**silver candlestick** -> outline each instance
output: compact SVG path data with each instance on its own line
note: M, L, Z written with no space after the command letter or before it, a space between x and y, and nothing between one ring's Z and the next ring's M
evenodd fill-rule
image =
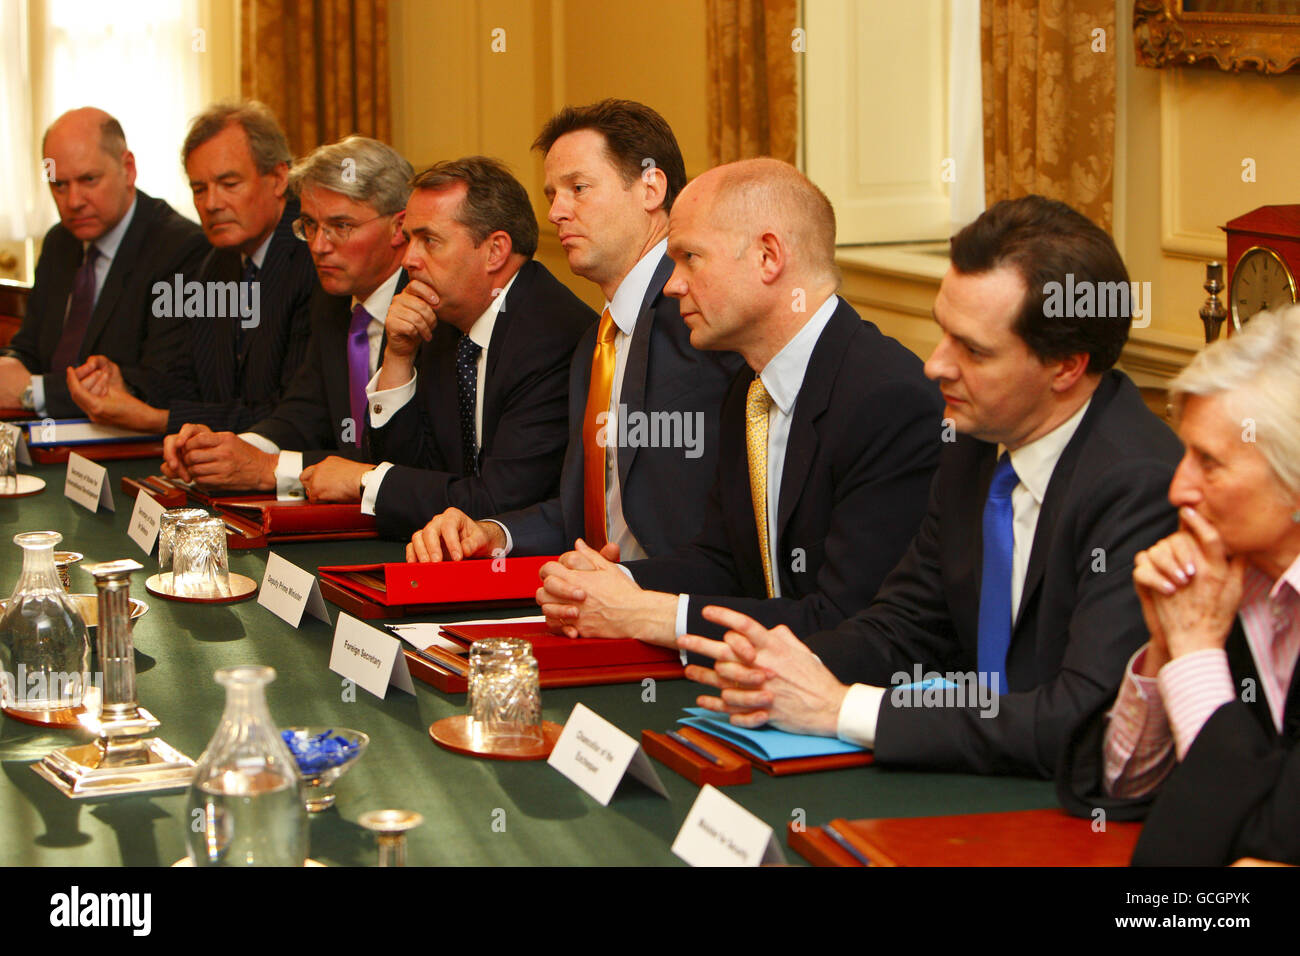
M98 595L98 649L102 678L102 701L98 713L86 712L79 721L98 738L92 743L58 749L32 768L69 797L79 798L178 789L189 786L195 762L157 737L145 737L161 723L138 704L129 594L131 573L143 567L129 558L85 567L95 578Z
M378 866L406 866L406 831L420 825L423 821L423 816L414 811L398 810L378 810L365 812L358 818L358 822L364 827L376 833L378 844Z

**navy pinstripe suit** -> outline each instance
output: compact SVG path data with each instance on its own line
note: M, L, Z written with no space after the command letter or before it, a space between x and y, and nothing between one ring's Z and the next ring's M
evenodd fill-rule
M190 348L177 354L170 381L168 432L176 432L187 422L204 424L215 430L242 431L272 413L306 356L310 332L309 304L318 280L307 244L294 237L291 223L300 215L297 199L287 201L256 280L261 284L257 326L247 329L238 348L239 316L206 316L188 320L191 330ZM200 282L238 282L242 269L237 249L214 249L204 260L197 277Z

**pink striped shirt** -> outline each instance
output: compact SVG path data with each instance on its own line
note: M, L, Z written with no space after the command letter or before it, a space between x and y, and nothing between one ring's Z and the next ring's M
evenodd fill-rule
M1263 692L1276 728L1281 730L1286 699L1300 651L1300 556L1275 582L1251 565L1246 569L1238 615L1259 675L1260 687L1234 685L1225 650L1217 649L1189 653L1167 663L1154 679L1136 674L1146 647L1134 655L1109 718L1104 743L1106 793L1116 797L1133 798L1153 792L1185 755L1207 720L1219 707L1241 695L1244 700Z

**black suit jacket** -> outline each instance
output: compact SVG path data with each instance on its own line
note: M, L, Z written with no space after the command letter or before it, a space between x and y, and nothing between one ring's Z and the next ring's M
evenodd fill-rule
M304 467L317 463L332 454L355 460L371 460L366 419L353 423L347 350L351 319L351 297L330 295L318 283L309 305L311 334L307 347L307 356L295 375L284 396L271 415L252 426L249 430L265 437L282 449L302 452ZM402 269L395 291L400 292L408 280ZM354 439L359 436L362 440L359 447Z
M92 354L103 354L119 365L126 383L134 393L151 402L160 398L159 384L175 353L184 347L189 334L183 320L153 315L153 285L160 280L170 283L177 272L191 278L209 247L199 226L176 213L166 202L136 190L136 209L114 257L98 297L77 358L78 365ZM66 386L65 369L51 369L51 361L60 338L75 277L84 255L81 241L59 223L46 233L25 318L5 353L18 358L31 373L44 375L46 409L52 417L81 417L85 414L73 401Z
M595 322L596 314L535 260L528 260L517 273L495 321L486 361L479 476L474 476L462 450L455 362L460 330L441 322L419 352L417 394L382 427L369 429L372 459L394 463L383 478L375 503L377 524L383 536L404 539L451 505L476 518L542 500L555 492L566 441L566 403L570 365L577 341Z
M687 457L685 448L626 447L618 449L618 472L624 517L633 535L649 556L660 555L688 542L702 527L708 493L718 462L719 410L730 381L742 363L735 353L702 352L690 345L688 328L681 319L677 301L662 292L675 265L666 254L655 269L631 338L619 401L631 413L703 413L703 434L698 457ZM569 436L560 478L559 496L523 510L495 516L510 530L515 555L558 554L571 548L575 539L584 535L583 496L583 423L597 329L593 327L583 336L573 356L568 387Z
M977 639L982 557L982 517L996 457L996 446L963 435L943 446L926 516L912 545L871 606L836 629L813 636L807 643L841 680L887 688L879 713L875 757L879 763L959 771L1051 776L1070 727L1112 693L1131 654L1146 638L1131 575L1134 554L1175 530L1176 516L1165 495L1182 450L1176 436L1146 408L1134 384L1114 369L1104 374L1081 423L1056 464L1040 512L1005 670L1010 692L999 698L997 716L981 716L978 706L906 707L911 695L893 695L888 689L910 680L915 664L925 671L972 673L977 670Z
M627 564L638 584L655 590L690 593L687 626L691 633L719 637L723 629L705 621L699 612L708 604L724 604L754 617L770 628L783 623L800 635L831 626L867 606L912 539L924 515L929 485L938 462L942 404L937 388L925 378L919 358L862 318L840 299L813 349L793 411L778 500L775 576L779 576L781 598L767 600L749 478L745 413L747 394L755 373L747 366L735 377L722 409L721 456L702 531L690 545L668 555Z
M243 431L273 412L306 356L310 330L309 302L318 283L308 246L292 234L292 222L299 214L298 201L290 197L272 238L256 281L260 284L257 324L245 330L241 349L236 347L240 316L205 315L184 320L191 332L190 347L180 352L168 382L168 432L176 432L187 422L204 424L216 431ZM213 249L204 260L196 278L201 282L239 282L242 270L238 249Z
M1239 618L1226 643L1229 668L1241 696L1217 709L1202 728L1179 766L1155 793L1138 799L1118 799L1104 795L1102 741L1113 694L1078 726L1063 755L1057 778L1058 795L1066 809L1079 816L1091 816L1100 807L1113 820L1147 819L1132 858L1133 865L1177 865L1222 866L1246 855L1300 865L1300 669L1293 675L1284 708L1282 734L1277 731Z

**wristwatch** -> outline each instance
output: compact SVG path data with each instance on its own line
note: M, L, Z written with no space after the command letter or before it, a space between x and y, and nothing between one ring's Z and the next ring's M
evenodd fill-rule
M22 408L30 411L35 409L33 394L33 386L29 383L21 393L19 400Z

